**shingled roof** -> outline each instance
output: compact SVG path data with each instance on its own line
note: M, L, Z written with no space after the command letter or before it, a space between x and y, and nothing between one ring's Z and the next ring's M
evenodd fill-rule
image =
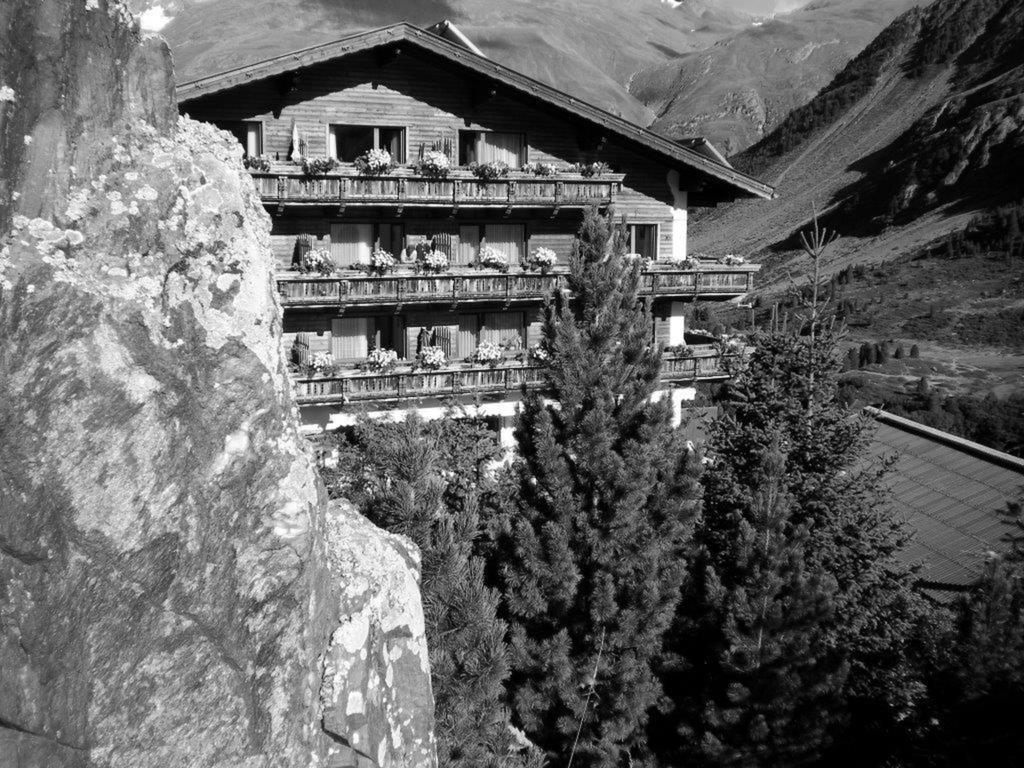
M605 130L664 159L667 163L691 168L731 187L742 195L769 199L775 196L773 188L689 146L679 144L598 107L556 89L482 56L463 46L413 25L403 22L378 29L357 33L332 42L303 49L223 72L182 83L177 86L177 98L182 104L205 96L365 51L401 43L410 45L441 57L516 92L537 100Z
M885 479L894 511L908 522L914 536L904 555L908 561L921 566L920 583L935 598L946 599L970 586L982 575L985 561L993 553L1005 552L1009 546L1009 538L1017 529L1006 514L1010 506L1024 500L1024 460L986 447L976 443L873 408L867 408L878 424L871 442L871 453L876 459L894 461Z

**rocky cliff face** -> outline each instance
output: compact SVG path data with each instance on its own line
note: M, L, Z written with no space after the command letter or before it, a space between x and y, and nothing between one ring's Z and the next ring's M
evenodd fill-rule
M409 542L376 529L345 503L329 505L302 445L279 340L280 312L273 288L267 219L230 139L210 127L177 118L169 56L160 40L140 40L119 0L5 0L0 9L0 233L6 233L0 253L0 766L161 766L433 766L432 702L418 586L418 555Z

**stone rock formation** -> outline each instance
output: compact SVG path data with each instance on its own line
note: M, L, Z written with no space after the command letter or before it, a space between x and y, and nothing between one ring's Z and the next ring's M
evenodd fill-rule
M5 0L0 6L0 488L0 768L75 766L218 768L230 766L433 766L432 701L418 585L418 554L410 542L375 528L346 503L329 503L302 443L279 334L281 313L274 289L267 220L233 142L217 129L177 117L169 52L160 39L143 40L120 0Z

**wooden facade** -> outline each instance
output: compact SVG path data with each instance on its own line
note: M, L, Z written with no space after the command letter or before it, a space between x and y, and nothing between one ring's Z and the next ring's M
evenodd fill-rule
M652 334L664 343L681 343L683 303L696 298L734 298L751 289L752 268L671 269L670 260L684 258L686 209L694 201L709 203L751 194L770 195L770 189L722 164L577 101L410 25L398 25L180 86L182 112L232 131L249 154L260 154L270 166L252 171L257 189L273 218L272 241L285 313L284 332L298 365L320 352L330 353L337 364L355 366L374 348L391 348L408 361L425 345L442 347L451 361L470 361L478 344L490 340L520 359L539 341L541 302L562 280L558 266L547 276L524 271L526 258L540 247L553 250L564 268L586 205L611 208L628 223L633 249L654 262L644 281L656 317ZM376 178L358 173L349 161L356 145L388 148L400 167ZM329 278L315 279L289 270L311 248L325 249L342 272ZM446 275L418 275L412 263L415 246L426 243L446 254L451 266ZM490 182L457 165L470 157L509 159L510 174ZM446 153L454 168L444 179L424 179L411 166L431 150ZM290 159L298 149L307 157L336 155L339 167L311 179ZM392 252L400 262L393 275L367 277L364 272L373 246ZM485 244L504 254L511 267L509 274L481 270L476 258ZM585 177L567 167L594 162L606 163L612 171ZM545 177L518 168L524 164L551 164L558 172Z

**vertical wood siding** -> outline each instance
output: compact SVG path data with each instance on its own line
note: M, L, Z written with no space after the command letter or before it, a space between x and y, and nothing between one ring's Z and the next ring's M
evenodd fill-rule
M295 91L282 98L275 80L263 81L192 101L187 110L196 120L257 120L263 122L263 153L287 158L293 120L312 155L327 155L330 124L405 126L408 161L414 161L421 149L448 143L457 152L458 131L464 129L518 132L526 134L528 161L562 164L601 159L626 176L615 210L636 222L662 223L658 253L666 257L671 251L671 198L666 179L668 166L611 138L599 152L582 151L579 142L579 126L513 93L500 93L475 107L471 99L475 89L464 74L425 53L404 53L398 60L380 67L374 52L365 52L301 71Z

